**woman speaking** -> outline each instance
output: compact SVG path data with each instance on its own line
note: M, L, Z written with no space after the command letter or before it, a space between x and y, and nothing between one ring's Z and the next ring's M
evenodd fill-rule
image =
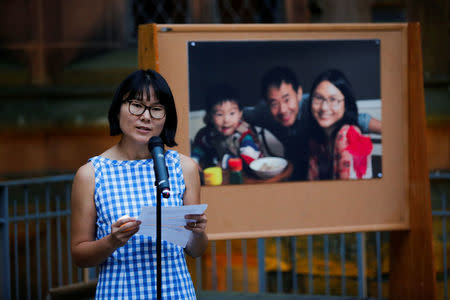
M150 237L137 234L141 222L136 219L143 206L156 206L157 199L155 181L154 163L148 148L149 139L154 136L159 136L167 147L176 146L175 137L177 126L177 117L174 99L167 83L161 75L152 70L139 70L128 76L117 88L109 109L108 117L111 135L122 135L118 143L101 154L92 158L76 172L72 190L71 245L73 261L81 267L90 267L99 265L99 275L95 299L156 299L157 288L156 279L156 241ZM161 295L163 299L196 299L195 292L185 260L184 251L192 257L199 257L206 249L208 241L205 231L207 222L206 215L187 215L186 218L196 220L185 227L193 232L185 248L163 241L161 247L162 284ZM200 203L200 181L196 165L190 158L172 150L168 150L164 153L170 184L170 197L161 199L162 206L180 206Z

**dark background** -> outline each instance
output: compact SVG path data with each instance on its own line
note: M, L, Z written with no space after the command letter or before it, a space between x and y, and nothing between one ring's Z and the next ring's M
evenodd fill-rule
M210 87L219 83L227 83L237 88L241 96L241 101L244 106L255 105L261 98L261 90L260 83L264 72L275 66L288 66L296 73L304 93L308 93L313 80L321 72L330 68L337 68L344 72L352 84L357 99L380 99L380 40L336 40L316 41L226 41L222 42L200 41L192 41L188 43L189 85L190 111L204 109L204 94Z

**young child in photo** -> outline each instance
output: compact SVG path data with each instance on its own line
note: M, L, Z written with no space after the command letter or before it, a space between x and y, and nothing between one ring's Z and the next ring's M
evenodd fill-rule
M192 145L191 156L199 165L203 169L214 166L219 166L223 169L228 169L228 160L231 158L241 158L244 170L248 170L248 165L254 160L262 156L259 142L255 133L249 124L243 120L243 113L238 94L236 90L229 86L225 85L215 86L207 95L206 100L206 114L204 118L205 127L201 128L196 135Z

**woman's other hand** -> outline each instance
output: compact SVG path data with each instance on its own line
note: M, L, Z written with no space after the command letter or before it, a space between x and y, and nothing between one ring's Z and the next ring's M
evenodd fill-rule
M140 227L141 221L131 217L125 216L119 218L116 222L111 225L111 230L110 239L116 249L117 248L124 246L132 236L138 232Z

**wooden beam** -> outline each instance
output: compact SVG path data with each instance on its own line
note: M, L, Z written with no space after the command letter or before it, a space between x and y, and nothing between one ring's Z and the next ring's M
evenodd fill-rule
M156 25L158 31L182 32L184 33L188 32L199 33L215 32L219 33L226 32L249 32L253 33L262 32L309 32L313 31L324 32L364 32L395 31L400 30L404 27L404 23L381 23L377 24L369 23L364 24L350 23L333 24L331 27L330 24L315 24L309 23L307 24L160 24ZM138 27L148 31L150 26L151 28L155 24L145 24Z
M159 57L158 52L157 29L157 24L146 24L138 26L138 65L140 69L151 69L159 71Z
M419 23L409 23L408 28L408 112L409 120L408 133L409 155L408 159L409 165L409 213L410 231L391 231L390 256L390 286L389 299L407 300L414 299L421 300L425 299L430 300L436 299L436 286L434 260L432 244L432 222L428 166L426 158L426 122L424 96L423 74L420 29Z

